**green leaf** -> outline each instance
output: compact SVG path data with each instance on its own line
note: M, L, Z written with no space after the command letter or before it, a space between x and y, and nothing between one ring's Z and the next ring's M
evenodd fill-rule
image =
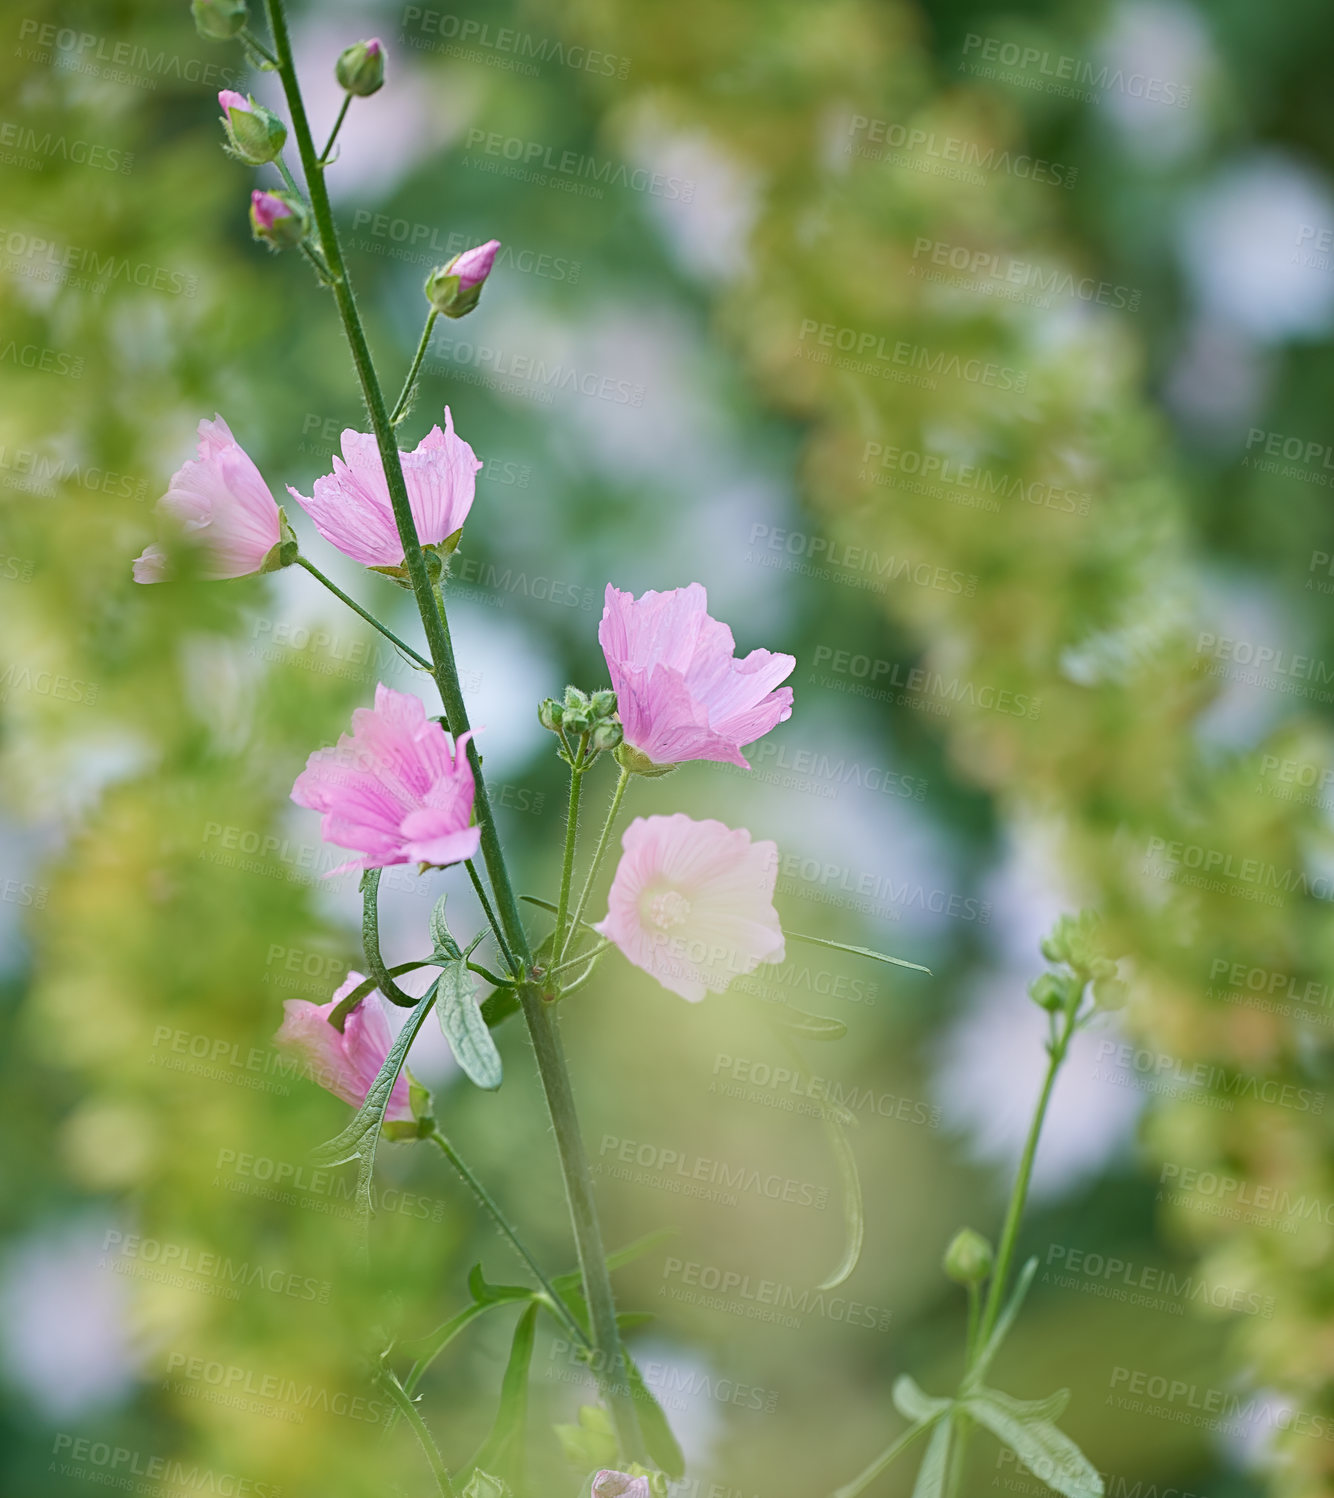
M1021 1400L992 1389L979 1387L974 1391L977 1396L993 1399L1006 1408L1017 1418L1050 1421L1058 1420L1068 1407L1070 1396L1070 1389L1062 1389L1042 1400Z
M931 975L931 970L919 964L866 948L784 930L784 935L787 939L840 951Z
M428 1367L452 1340L474 1320L485 1312L505 1302L500 1299L473 1302L427 1336L404 1345L403 1351L414 1360L414 1365L404 1385L405 1390L410 1396Z
M438 1014L441 1028L461 1068L473 1083L484 1090L497 1090L503 1079L501 1060L487 1024L475 999L476 984L461 954L442 968L437 982Z
M937 1418L948 1410L953 1402L949 1399L927 1396L910 1376L903 1374L897 1379L892 1388L891 1397L896 1409L909 1421L916 1424L924 1424Z
M614 1271L635 1261L653 1248L677 1235L677 1229L661 1229L645 1235L622 1248L606 1255L605 1262L609 1271ZM552 1278L551 1284L561 1293L580 1292L582 1279L578 1270Z
M503 1475L517 1488L523 1487L524 1434L527 1416L529 1375L534 1346L538 1306L531 1303L521 1315L516 1326L510 1354L503 1378L498 1411L491 1431L469 1467Z
M843 1120L838 1116L846 1112L825 1101L819 1100L821 1121L839 1169L845 1231L845 1249L839 1264L817 1288L830 1291L845 1282L854 1271L860 1258L864 1240L865 1222L864 1203L860 1177L854 1153L844 1131Z
M429 922L429 933L436 953L448 959L456 959L460 954L460 950L447 925L445 911L447 895L441 895L433 908Z
M499 987L479 1005L482 1016L489 1028L494 1028L520 1010L521 1006L517 991L512 987Z
M974 1387L979 1385L1015 1320L1031 1285L1038 1266L1038 1258L1032 1257L1023 1266L1009 1300L1003 1310L986 1344L976 1360L969 1382Z
M755 1000L756 1004L768 1023L806 1039L820 1041L832 1041L841 1039L846 1036L848 1027L844 1022L835 1018L808 1013L785 1003L774 1004L763 1000Z
M934 1428L912 1491L912 1498L941 1498L945 1481L953 1426L949 1419L941 1418Z
M1035 1417L1023 1411L1033 1409L1034 1402L1016 1401L994 1390L978 1390L966 1399L963 1406L973 1418L992 1432L1038 1478L1066 1498L1102 1498L1104 1484L1099 1474L1075 1444L1048 1419ZM1052 1396L1052 1400L1036 1402L1048 1406L1061 1396Z
M625 1358L626 1371L641 1430L649 1455L671 1480L678 1480L685 1475L685 1459L668 1420L653 1394L648 1388L636 1364L627 1351Z
M532 1299L538 1293L526 1286L491 1284L486 1280L480 1262L471 1269L468 1278L468 1288L477 1304L492 1304L521 1299Z
M556 904L538 897L527 895L520 895L521 899L526 902L532 904L553 914L558 914L558 908ZM581 919L578 924L587 929L593 929L592 923Z
M346 1128L313 1152L313 1157L319 1164L337 1165L356 1159L359 1163L356 1199L359 1209L368 1217L373 1210L371 1185L376 1151L388 1103L411 1046L436 997L436 985L432 984L408 1015L362 1105Z

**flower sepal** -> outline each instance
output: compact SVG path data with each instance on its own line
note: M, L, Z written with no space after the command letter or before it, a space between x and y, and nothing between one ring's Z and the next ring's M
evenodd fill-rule
M423 545L421 549L426 564L428 577L433 587L437 586L448 573L448 557L456 547L462 530L455 532L443 542L433 545ZM412 584L406 562L389 565L371 565L367 569L386 577L405 589L411 590Z
M287 127L278 116L261 104L232 90L224 90L218 95L228 142L224 148L230 156L245 164L256 166L272 162L279 157L287 140Z
M248 8L245 0L192 0L191 10L199 36L212 41L225 41L235 37L247 26Z
M278 512L281 539L266 555L258 569L260 574L276 571L295 564L299 555L299 542L287 519L284 508L280 506Z
M678 768L677 764L658 765L641 751L623 740L613 751L615 758L624 770L632 774L650 778L659 778L668 774Z
M254 238L267 244L274 249L288 249L298 247L305 239L309 231L309 214L304 202L296 195L288 192L268 190L256 190L252 193L250 219Z

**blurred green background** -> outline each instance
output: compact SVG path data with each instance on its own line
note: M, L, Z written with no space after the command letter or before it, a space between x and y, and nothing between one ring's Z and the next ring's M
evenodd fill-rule
M1059 1086L1022 1246L1042 1269L999 1373L1017 1396L1074 1389L1066 1425L1120 1498L1334 1492L1334 1186L1327 1115L1334 958L1331 744L1334 229L1328 8L1130 0L1116 5L616 0L438 6L319 5L295 12L299 60L318 137L337 109L332 60L352 39L385 38L390 84L352 112L330 180L383 382L394 389L417 341L429 266L494 234L506 247L476 313L437 330L408 445L449 406L485 465L450 591L463 677L524 890L553 890L564 785L533 711L542 695L606 679L595 639L603 587L705 586L739 641L797 655L795 714L755 752L753 774L702 764L635 789L632 811L688 809L778 840L785 924L928 962L932 979L811 954L692 1008L617 961L571 1003L566 1032L610 1242L673 1233L616 1278L624 1307L656 1313L633 1342L687 1449L689 1498L808 1498L847 1480L901 1428L888 1389L904 1370L938 1394L957 1376L964 1306L938 1262L957 1225L994 1232L1042 1066L1042 1018L1025 997L1041 934L1063 908L1099 907L1125 956L1130 1003L1080 1041ZM377 682L422 686L306 576L136 588L129 562L156 535L152 507L205 417L220 412L279 494L326 471L341 428L363 420L331 304L297 256L270 257L248 237L249 173L221 153L217 88L273 90L195 34L186 5L32 3L5 12L0 140L0 610L3 1216L0 1220L0 1489L19 1498L85 1493L422 1494L429 1475L371 1380L375 1353L460 1309L471 1263L506 1281L520 1271L432 1151L387 1145L369 1268L357 1268L348 1172L316 1174L308 1156L347 1111L271 1052L284 998L323 1002L359 956L356 891L287 794L310 749L332 742ZM573 1267L559 1180L524 1036L508 1025L499 1095L458 1086L438 1035L413 1054L448 1130L554 1269ZM755 994L836 1015L850 1032L804 1060L855 1100L850 1138L867 1194L866 1250L847 1286L816 1294L844 1250L838 1171L820 1124L785 1085ZM449 1459L462 1461L489 1426L510 1330L497 1316L470 1331L432 1371L422 1409ZM571 1419L590 1386L544 1327L534 1364L530 1457L536 1491L574 1492L550 1426ZM437 893L477 917L455 872L385 879L386 956L411 957ZM798 1183L793 1200L688 1198L676 1165L708 1158ZM411 600L343 563L288 505L309 554L404 631ZM967 1494L1046 1491L978 1439ZM877 1490L908 1493L910 1465Z

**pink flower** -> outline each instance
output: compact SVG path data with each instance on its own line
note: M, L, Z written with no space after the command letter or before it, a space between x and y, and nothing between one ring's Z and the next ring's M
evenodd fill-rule
M392 1037L380 994L374 990L346 1016L342 1034L328 1021L337 1004L365 981L361 974L352 970L330 1001L322 1007L301 999L284 1002L284 1020L275 1037L276 1044L298 1054L309 1063L319 1084L348 1104L359 1108L376 1078L392 1045ZM406 1121L412 1119L407 1076L400 1072L384 1116L389 1121Z
M609 584L598 634L615 691L626 742L659 766L697 759L723 761L750 768L739 750L790 716L793 693L789 686L774 690L795 668L795 657L759 649L737 660L732 630L708 616L706 589L699 583L664 593L648 591L638 600Z
M315 480L313 497L306 498L289 486L289 491L301 503L325 539L354 560L371 567L400 567L405 557L396 527L385 476L375 437L349 429L342 433L342 458L333 457L334 472ZM445 408L445 431L435 426L412 453L400 453L414 522L422 546L438 546L460 530L473 504L476 472L482 465L469 445L455 435L450 410Z
M221 90L218 95L219 104L225 114L233 109L239 109L246 112L249 108L248 98L233 90Z
M352 716L353 734L341 736L337 746L312 753L290 796L299 805L323 813L322 834L327 841L359 851L362 856L341 865L330 873L416 862L442 866L470 858L477 850L481 833L470 822L474 797L474 779L464 751L470 734L460 735L451 758L447 736L439 723L428 719L420 699L378 684L374 709L356 709Z
M445 266L443 273L459 277L460 290L468 290L484 282L490 273L501 242L495 238L484 244L461 252Z
M240 577L261 571L283 539L283 517L256 465L239 445L220 416L199 422L198 458L186 462L171 478L169 489L157 504L159 510L205 546L205 577L219 579ZM157 582L165 576L166 554L160 546L150 545L133 564L136 582Z
M610 888L608 916L594 928L615 943L629 961L655 977L663 986L694 1003L708 991L721 992L734 977L752 972L759 963L783 961L784 939L772 899L777 873L777 847L772 841L752 842L749 833L712 820L697 821L681 814L635 819L622 838L623 853Z
M649 1477L642 1475L636 1476L610 1469L603 1469L596 1474L591 1485L591 1498L653 1498Z

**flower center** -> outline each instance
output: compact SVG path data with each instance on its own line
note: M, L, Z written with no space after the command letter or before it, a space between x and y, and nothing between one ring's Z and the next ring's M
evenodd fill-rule
M651 897L648 903L650 920L659 930L670 930L683 924L691 912L691 903L678 891L669 889Z

